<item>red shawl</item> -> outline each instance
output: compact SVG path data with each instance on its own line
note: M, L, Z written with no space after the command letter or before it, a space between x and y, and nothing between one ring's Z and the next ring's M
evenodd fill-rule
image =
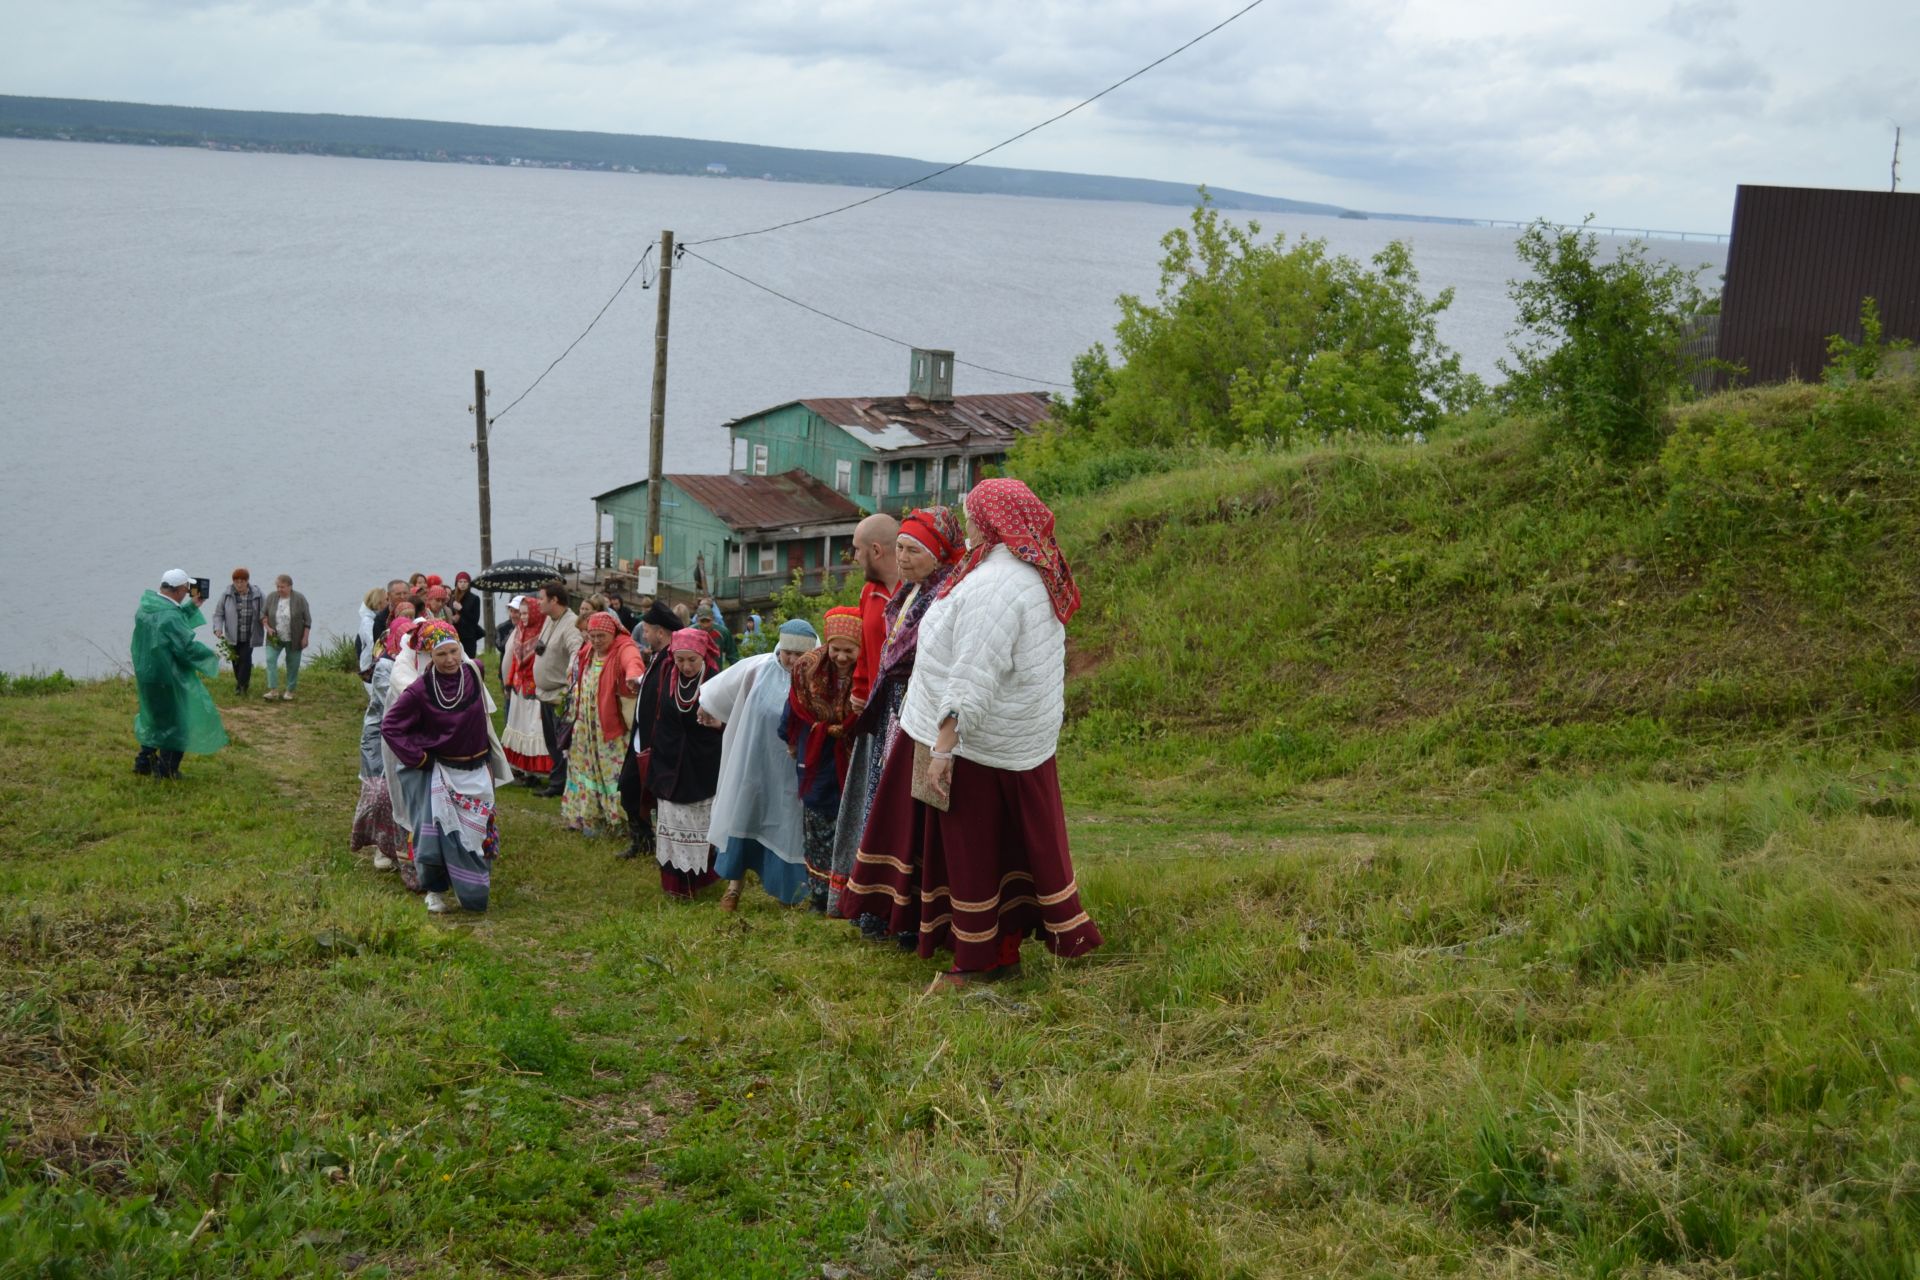
M637 683L644 673L644 664L638 647L628 633L616 630L614 642L603 660L598 686L597 699L602 737L608 741L619 739L630 729L621 713L620 699L624 696L637 696Z
M1064 625L1079 607L1082 600L1067 561L1054 537L1054 515L1023 482L1009 477L983 480L967 495L965 511L983 537L969 549L955 572L940 589L940 596L947 596L975 568L995 545L1006 545L1016 557L1038 569L1047 588L1055 614Z

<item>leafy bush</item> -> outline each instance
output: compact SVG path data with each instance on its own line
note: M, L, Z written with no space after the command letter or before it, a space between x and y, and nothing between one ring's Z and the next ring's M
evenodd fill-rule
M34 673L26 675L11 675L0 671L0 696L34 697L52 695L68 691L76 687L76 682L62 670L58 669L48 673Z
M355 635L336 635L323 644L315 647L305 659L306 664L320 669L352 674L358 670L358 650Z
M1302 238L1288 248L1284 235L1263 243L1257 221L1242 227L1224 220L1203 192L1189 225L1166 234L1156 303L1122 294L1116 336L1121 365L1111 364L1104 346L1096 346L1074 363L1075 395L1056 412L1061 428L1071 436L1098 441L1102 451L1279 444L1351 432L1384 434L1433 429L1442 413L1471 404L1481 395L1478 380L1462 374L1458 357L1438 341L1434 319L1453 301L1450 289L1429 300L1421 293L1408 246L1395 241L1373 257L1371 267L1327 252L1325 241ZM1079 482L1098 480L1098 471L1082 468Z
M1602 262L1595 234L1536 221L1520 236L1515 251L1533 275L1508 283L1519 321L1511 348L1515 362L1501 361L1506 396L1518 405L1546 409L1580 448L1619 457L1643 456L1657 444L1663 414L1675 397L1688 391L1690 377L1701 363L1685 351L1690 322L1708 303L1697 283L1699 272L1651 260L1644 242L1631 243L1612 261Z
M1859 319L1862 336L1860 343L1850 342L1841 334L1830 335L1827 340L1828 363L1822 377L1829 383L1840 384L1871 381L1880 374L1889 356L1912 350L1914 344L1908 339L1884 340L1877 300L1870 296L1863 298Z

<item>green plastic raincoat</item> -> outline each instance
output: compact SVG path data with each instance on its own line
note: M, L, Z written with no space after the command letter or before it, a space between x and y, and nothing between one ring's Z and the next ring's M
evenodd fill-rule
M205 621L197 604L178 605L154 589L146 590L137 609L130 649L140 704L134 733L142 747L209 755L227 744L229 740L210 694L198 677L218 675L219 659L214 650L194 639L194 630Z

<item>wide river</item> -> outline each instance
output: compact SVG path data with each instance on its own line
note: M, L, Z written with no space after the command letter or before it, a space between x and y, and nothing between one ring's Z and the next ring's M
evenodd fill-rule
M496 415L574 339L663 226L685 241L757 227L842 204L861 193L792 184L0 140L0 563L18 599L0 634L0 670L104 674L123 661L139 592L175 565L220 583L241 563L264 585L286 571L311 600L319 633L351 633L360 596L392 575L478 568L472 413L473 369L486 369ZM908 192L815 224L703 248L714 260L858 324L1026 378L957 370L960 393L1066 382L1072 357L1111 334L1117 294L1155 289L1160 237L1186 217L1178 207ZM493 430L494 554L584 543L593 537L592 494L644 476L655 297L634 283L565 362ZM669 470L725 470L727 419L800 397L896 394L905 391L906 351L815 317L690 259L674 278L667 447ZM1394 237L1411 241L1426 290L1457 289L1440 331L1472 370L1491 376L1511 325L1512 232L1454 226L1264 215L1266 229L1327 239L1333 251L1365 257ZM1656 241L1660 253L1686 265L1724 265L1721 245Z

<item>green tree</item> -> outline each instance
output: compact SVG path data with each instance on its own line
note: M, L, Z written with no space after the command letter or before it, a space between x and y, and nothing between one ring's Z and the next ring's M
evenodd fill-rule
M1863 297L1859 318L1862 337L1859 343L1850 342L1844 335L1834 334L1827 337L1826 348L1829 362L1823 373L1823 381L1835 385L1872 381L1880 373L1888 357L1910 350L1914 343L1905 339L1886 340L1876 298Z
M1120 364L1111 364L1104 346L1096 346L1074 363L1075 396L1056 415L1068 435L1095 434L1114 444L1137 446L1280 444L1340 431L1381 433L1430 429L1444 413L1477 398L1479 381L1461 374L1458 358L1437 339L1434 320L1453 301L1450 289L1429 300L1421 293L1408 246L1395 241L1365 264L1328 252L1324 240L1262 241L1258 222L1238 225L1222 217L1204 191L1188 225L1164 236L1159 290L1154 302L1123 294L1115 336Z
M1652 259L1644 242L1635 240L1611 260L1602 262L1597 237L1584 229L1560 228L1541 220L1525 229L1515 250L1532 275L1509 283L1509 293L1516 305L1518 326L1510 336L1513 363L1502 360L1503 394L1516 405L1542 408L1554 416L1580 447L1620 457L1649 453L1659 438L1664 415L1674 399L1689 392L1691 377L1702 364L1684 349L1692 321L1710 302L1696 282L1700 273Z

